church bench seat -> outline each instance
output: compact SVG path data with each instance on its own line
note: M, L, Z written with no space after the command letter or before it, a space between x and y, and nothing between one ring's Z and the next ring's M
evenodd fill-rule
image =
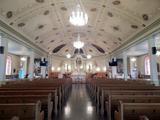
M67 80L59 80L53 81L45 79L41 80L37 80L29 81L28 80L22 81L10 81L0 87L0 103L3 104L8 104L12 103L16 104L23 103L27 104L38 101L39 99L42 103L42 110L44 110L46 116L46 107L47 109L48 116L48 120L51 119L52 114L53 112L57 114L59 108L60 110L61 108L63 103L71 90L71 85L72 87L71 80L65 81Z
M105 100L105 106L104 104L105 108L106 113L107 111L108 120L111 120L111 116L113 117L114 112L112 112L118 109L119 101L122 101L126 103L160 103L160 95L142 95L144 94L140 95L116 95L110 94L110 96L109 94Z
M115 119L113 120L138 120L140 116L145 116L150 120L159 120L160 116L160 103L127 103L120 101L119 103L119 107L117 111L115 111L115 117L114 117Z
M141 82L143 81L139 82L137 79L137 81L133 81L115 80L99 80L101 81L95 80L91 80L87 82L87 90L88 90L91 97L96 103L97 111L101 113L102 114L104 113L104 109L105 103L108 104L107 97L108 96L113 94L114 95L147 95L160 95L160 87L157 87L151 84L147 84L149 83L148 81L145 85L145 81Z
M101 114L105 113L104 112L104 102L105 102L108 95L160 95L160 90L150 90L144 89L146 90L140 89L126 89L122 90L116 89L118 90L112 89L114 90L110 89L112 90L104 90L100 93L97 93L97 102L96 100L97 104L97 108L99 111L99 109L101 110Z
M10 120L14 117L20 118L18 119L20 120L44 120L44 111L41 110L41 102L39 101L36 103L14 103L4 104L0 104L0 120Z
M38 101L41 101L42 106L42 110L45 111L45 116L48 116L48 120L50 120L52 115L52 109L53 111L53 112L57 112L57 108L55 107L53 110L53 102L51 98L51 94L47 94L49 95L0 95L0 101L1 105L3 103L9 104L7 103L34 103Z

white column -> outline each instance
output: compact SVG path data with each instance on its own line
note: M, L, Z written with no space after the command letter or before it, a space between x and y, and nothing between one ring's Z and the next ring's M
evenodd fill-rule
M158 76L157 65L157 58L156 54L152 54L152 47L155 47L155 36L152 36L148 41L149 50L150 62L150 66L151 76L151 80L152 80L154 84L158 86L159 84Z
M117 72L117 66L113 66L111 67L112 71L112 78L116 78Z
M34 52L31 52L30 55L29 68L29 78L32 79L33 79L34 75L34 59L35 55L34 57Z
M6 70L6 60L8 52L8 42L7 38L4 38L6 37L2 34L0 34L0 46L3 46L4 48L4 53L0 53L0 81L4 81L6 78L5 79L6 74L5 76Z
M24 59L21 59L21 63L23 67L24 73L25 76L24 77L26 76L27 72L27 64L28 60L26 56L24 56L20 57Z
M52 65L52 55L49 55L48 58L48 75L51 71Z
M128 78L127 63L127 53L125 52L123 52L123 68L124 80L127 80Z
M43 79L44 77L45 79L46 75L47 66L41 66L41 73ZM41 59L44 63L44 59L47 60L45 57L42 57Z

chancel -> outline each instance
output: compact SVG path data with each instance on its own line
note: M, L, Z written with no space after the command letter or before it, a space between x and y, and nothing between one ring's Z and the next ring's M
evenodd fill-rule
M160 120L160 0L0 0L0 120Z

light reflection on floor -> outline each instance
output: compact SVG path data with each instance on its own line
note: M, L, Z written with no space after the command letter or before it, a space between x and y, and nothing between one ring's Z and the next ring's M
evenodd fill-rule
M96 112L95 110L96 110L95 106L93 106L91 101L88 95L87 94L86 90L85 85L81 84L75 84L77 85L73 85L72 90L71 96L69 98L64 108L63 107L63 111L59 116L59 118L54 119L57 120L104 120L104 119L99 117Z

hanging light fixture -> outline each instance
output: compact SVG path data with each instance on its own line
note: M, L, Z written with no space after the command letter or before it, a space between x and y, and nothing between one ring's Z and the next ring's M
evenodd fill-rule
M21 57L21 61L26 61L28 59L25 57Z
M91 55L87 55L87 59L91 59L93 57Z
M72 12L69 19L70 23L76 26L83 26L87 24L88 22L88 15L84 12L82 10L79 4L78 4L75 11L72 11Z
M80 37L78 33L78 37L77 40L73 42L73 46L77 49L83 48L84 44L84 42L80 41Z
M71 54L67 54L66 56L68 59L71 58Z
M159 56L160 56L160 51L157 51L156 55Z

